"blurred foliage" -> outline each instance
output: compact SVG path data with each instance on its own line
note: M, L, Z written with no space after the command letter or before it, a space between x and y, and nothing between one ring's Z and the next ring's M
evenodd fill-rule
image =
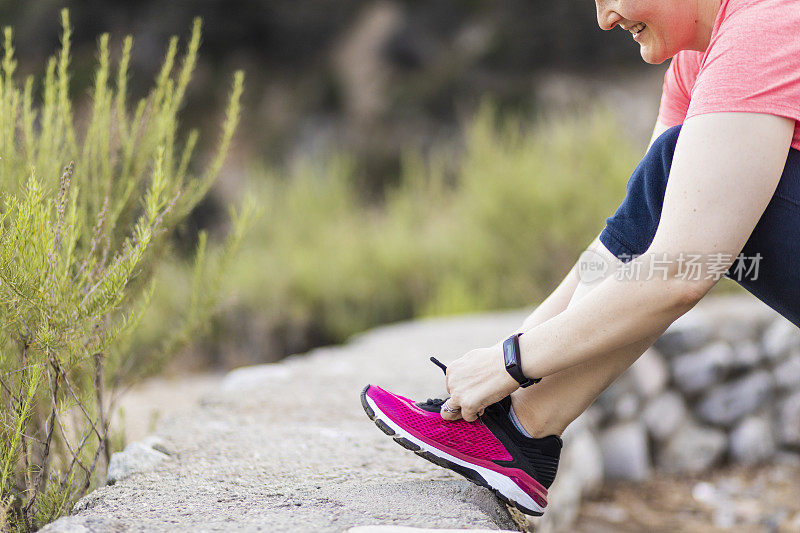
M530 305L544 297L564 276L625 195L625 185L639 155L619 133L613 116L605 110L571 118L544 119L530 128L501 116L487 103L469 125L463 147L435 150L427 157L411 152L403 158L401 179L376 202L361 191L351 158L341 154L323 161L301 160L291 170L253 170L264 218L246 240L239 260L232 265L227 279L238 296L215 330L221 343L232 342L236 352L248 352L251 359L232 363L254 362L305 349L312 345L343 341L351 334L382 323L415 317ZM177 306L162 300L144 328L153 335ZM178 269L164 270L174 294L189 290ZM220 344L207 348L219 353Z
M16 66L11 28L5 28L0 88L0 187L4 196L0 208L0 496L0 529L33 530L69 509L101 476L112 452L110 418L122 387L159 363L198 331L215 307L222 274L230 263L255 210L250 203L233 215L230 236L222 249L210 254L201 233L186 311L172 318L160 341L160 349L134 359L135 332L155 292L154 276L167 251L170 235L206 193L220 171L238 121L243 74L235 73L216 152L197 174L189 168L198 133L178 136L178 113L195 65L200 38L199 18L178 67L178 39L171 40L160 72L149 95L129 107L127 86L132 37L124 39L117 69L112 68L107 33L98 39L98 59L88 116L75 118L70 90L71 27L66 9L62 14L63 33L60 53L48 61L39 95L34 77L27 77L21 85L15 76Z
M0 1L0 21L17 26L23 72L42 62L57 43L57 8L69 6L76 22L73 47L75 88L91 87L97 34L108 31L114 34L136 33L138 43L131 56L131 95L145 95L160 67L161 49L171 34L189 27L195 15L205 20L203 49L182 121L187 127L211 128L217 117L207 112L224 96L225 86L217 81L224 73L240 67L248 72L248 88L238 150L280 164L297 154L342 149L355 155L354 164L373 181L394 181L403 149L420 148L451 136L461 120L474 113L482 97L489 95L500 107L528 114L553 106L553 82L559 97L603 97L590 80L601 79L635 91L626 74L659 73L661 68L644 64L628 31L603 32L597 25L594 4L583 0L381 0L215 0L172 2L150 0L28 0L24 2ZM351 103L364 101L362 91L377 104L365 121ZM644 89L655 104L659 82ZM342 57L341 51L351 45L357 56ZM652 128L650 117L639 117L644 128ZM630 98L626 94L615 96L617 102Z

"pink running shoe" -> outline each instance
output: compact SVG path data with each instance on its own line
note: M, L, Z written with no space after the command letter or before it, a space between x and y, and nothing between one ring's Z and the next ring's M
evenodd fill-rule
M369 384L361 393L361 402L366 413L385 434L392 436L397 443L429 461L458 473L477 484L491 489L500 499L527 514L537 516L542 515L547 504L547 492L556 474L562 443L560 436L553 435L538 439L525 436L514 426L509 417L511 401L508 397L486 408L477 421L446 421L439 415L443 399L432 399L418 403Z

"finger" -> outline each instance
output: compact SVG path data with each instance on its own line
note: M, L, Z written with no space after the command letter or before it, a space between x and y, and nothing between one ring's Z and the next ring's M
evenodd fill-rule
M475 407L467 405L460 405L461 409L460 413L462 418L466 421L471 422L477 420L479 412Z
M460 409L457 402L450 398L442 404L440 413L443 419L448 420L457 420L461 418L461 414Z
M451 394L449 383L449 375L448 371L445 371L446 391L447 389L448 394Z

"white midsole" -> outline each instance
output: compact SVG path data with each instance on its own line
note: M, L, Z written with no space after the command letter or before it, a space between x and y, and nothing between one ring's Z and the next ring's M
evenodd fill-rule
M394 430L399 435L407 439L426 451L459 465L478 472L490 486L501 493L506 497L535 512L544 512L544 508L539 505L536 501L527 494L512 480L506 476L490 469L470 463L446 453L429 445L405 431L378 408L374 401L367 395L366 400L374 412L376 417Z

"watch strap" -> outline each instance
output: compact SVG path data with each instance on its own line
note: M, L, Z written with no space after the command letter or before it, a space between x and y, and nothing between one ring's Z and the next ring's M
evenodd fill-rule
M520 356L519 337L523 333L517 333L512 335L503 342L504 361L507 372L518 382L520 387L527 387L541 381L541 378L527 378L523 373L521 369Z

